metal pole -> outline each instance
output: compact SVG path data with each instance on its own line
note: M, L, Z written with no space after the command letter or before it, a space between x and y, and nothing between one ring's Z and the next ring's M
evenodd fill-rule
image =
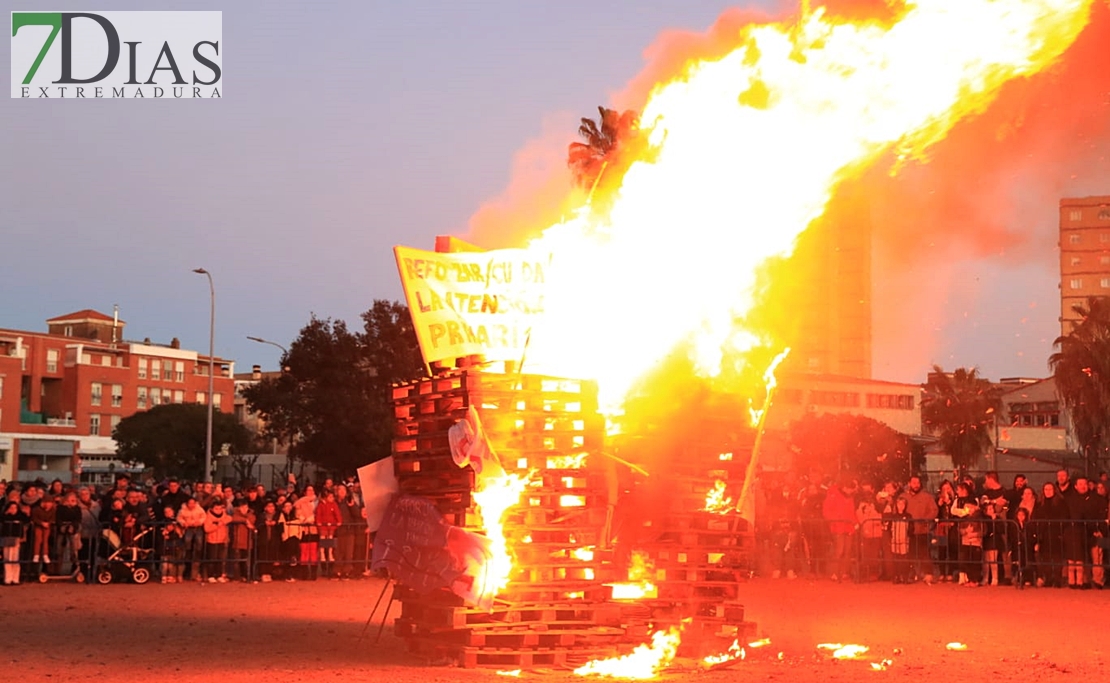
M205 465L204 482L210 482L212 478L213 439L214 359L215 294L212 276L208 271L202 268L196 268L193 272L205 275L208 279L210 287L210 324L209 347L207 417Z

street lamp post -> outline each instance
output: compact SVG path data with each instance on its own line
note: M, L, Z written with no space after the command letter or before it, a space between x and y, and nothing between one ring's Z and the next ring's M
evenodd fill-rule
M257 337L248 335L246 338L252 341L277 347L284 353L282 354L288 355L287 349L282 345L272 341Z
M270 345L278 348L283 352L282 361L288 359L288 351L286 347L275 342L258 337L247 335L247 339L258 343ZM274 437L272 442L273 450L273 455L277 456L278 442L277 437ZM287 450L287 471L292 473L292 460L289 456ZM285 373L286 369L284 366L280 369Z
M213 435L214 361L214 335L215 313L215 297L214 286L211 274L203 268L193 269L194 273L205 275L208 279L210 290L210 325L208 381L207 414L206 445L204 479L205 483L211 481L212 473Z

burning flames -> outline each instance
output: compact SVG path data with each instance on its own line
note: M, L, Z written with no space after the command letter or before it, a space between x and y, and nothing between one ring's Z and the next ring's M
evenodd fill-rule
M486 533L491 542L491 556L486 565L483 584L478 594L491 598L507 586L512 568L512 558L508 549L502 522L505 512L519 502L521 495L529 482L529 477L515 474L504 474L499 476L485 479L473 496L476 507L481 515Z
M712 488L707 494L703 511L719 514L726 514L732 509L733 501L731 497L727 496L726 483L722 480L717 480Z
M744 660L746 657L746 652L737 639L730 646L727 651L719 655L711 655L703 658L702 664L707 667L715 667L737 660Z
M637 647L630 654L608 659L592 661L576 669L574 673L581 676L595 676L637 680L652 679L669 664L676 655L681 636L681 628L673 627L669 629L657 631L652 635L651 644L644 644Z
M629 600L652 599L658 596L658 591L653 581L654 566L649 557L641 551L633 551L630 561L628 572L629 583L619 583L605 584L611 587L613 600Z
M832 650L832 657L835 659L857 659L868 652L869 648L865 646L854 644L825 643L817 645L818 649Z
M642 375L683 344L698 373L712 378L756 347L781 348L788 341L744 322L756 304L757 274L769 258L791 254L798 236L824 213L840 182L878 163L923 161L930 146L944 138L957 120L983 112L1007 81L1035 74L1052 64L1082 31L1093 0L914 0L893 21L848 21L818 8L789 23L748 26L738 33L733 51L718 59L688 62L680 75L655 87L642 110L639 124L648 148L620 177L606 181L605 195L568 211L569 219L548 228L530 247L555 255L547 281L543 318L530 334L528 364L542 373L598 379L604 409L613 409Z

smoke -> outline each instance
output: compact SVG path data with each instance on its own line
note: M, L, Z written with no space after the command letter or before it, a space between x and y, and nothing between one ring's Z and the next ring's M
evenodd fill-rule
M530 140L514 155L509 183L498 196L484 203L469 220L467 239L485 248L520 246L546 228L562 219L565 209L582 203L583 197L575 188L567 164L567 148L582 116L568 113L545 116L539 136Z

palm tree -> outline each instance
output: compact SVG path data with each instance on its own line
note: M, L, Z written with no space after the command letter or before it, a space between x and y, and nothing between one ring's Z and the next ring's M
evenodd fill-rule
M963 471L975 464L993 445L991 434L996 415L1001 406L1001 392L990 382L979 375L977 369L957 368L953 373L947 373L939 366L935 366L926 383L922 406L923 424L937 435L940 443L957 468Z
M1068 412L1081 450L1089 468L1094 458L1105 454L1110 446L1110 297L1090 297L1086 305L1077 304L1072 308L1082 318L1069 335L1058 337L1053 343L1058 350L1049 357L1049 366L1053 373L1058 393Z
M606 163L611 162L622 144L632 136L638 127L638 115L629 109L623 113L599 105L599 117L597 121L583 117L577 133L585 141L570 143L568 150L568 165L572 170L579 185L590 189L598 180Z

